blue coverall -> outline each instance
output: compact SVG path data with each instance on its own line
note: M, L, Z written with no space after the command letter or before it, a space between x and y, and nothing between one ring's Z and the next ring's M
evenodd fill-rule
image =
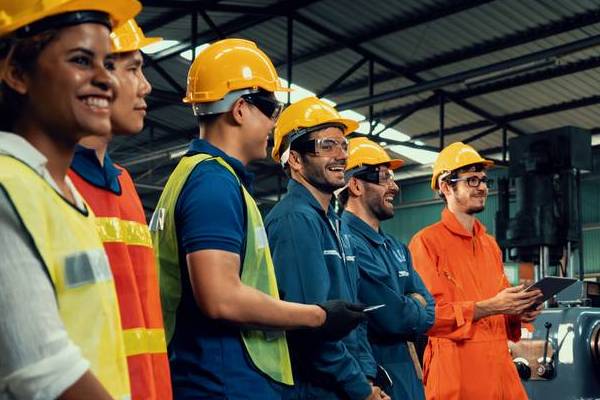
M340 220L330 205L327 213L308 190L298 182L290 180L287 194L272 210L266 218L265 223L276 271L279 290L283 300L310 304L321 303L329 299L341 299L356 303L359 276L347 234L339 231ZM371 388L366 377L374 378L376 372L374 361L369 349L365 329L355 329L341 341L311 341L300 331L288 331L295 385L292 389L285 389L284 399L339 399L364 400L371 394Z
M408 400L424 400L424 386L417 376L406 342L416 335L423 335L434 324L434 300L417 273L413 268L410 254L406 246L380 229L378 232L365 222L350 212L345 211L342 215L342 227L351 231L351 240L360 274L359 300L363 303L372 305L385 304L385 306L369 314L369 339L376 362L385 368L393 381L393 386L381 388L393 399ZM418 301L407 295L411 293L419 293L426 301L427 305L423 307Z

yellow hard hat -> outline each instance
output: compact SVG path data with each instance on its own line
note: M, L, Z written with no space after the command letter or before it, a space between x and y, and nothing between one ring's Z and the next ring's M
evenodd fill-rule
M35 22L54 15L79 11L98 11L107 13L110 17L114 27L116 27L138 14L142 7L140 2L136 0L0 0L0 37L7 35Z
M187 93L183 103L209 103L221 100L230 92L245 89L262 89L269 92L284 91L290 90L282 86L276 70L272 62L266 54L256 46L254 42L241 39L224 39L212 44L197 55L190 68L187 80Z
M277 121L274 128L274 146L272 152L272 157L276 162L280 162L282 151L281 146L285 137L295 132L301 133L302 130L319 126L325 124L339 124L345 127L344 132L345 136L356 130L359 125L357 121L345 118L340 115L336 109L327 103L315 97L307 97L289 106L282 112Z
M391 159L385 150L378 144L365 137L358 137L349 140L348 149L348 156L346 168L346 172L358 167L369 166L387 165L389 169L393 170L397 169L403 165L405 161L398 159Z
M151 44L163 40L159 37L152 37L150 38L146 37L141 29L134 19L129 19L119 27L113 30L110 36L111 40L111 45L113 53L124 53L139 50L144 47Z
M474 148L461 142L455 142L444 148L439 154L433 166L433 173L431 183L431 187L434 191L438 189L438 179L440 175L450 173L455 170L473 164L482 164L486 167L490 167L494 164L493 161L482 158Z

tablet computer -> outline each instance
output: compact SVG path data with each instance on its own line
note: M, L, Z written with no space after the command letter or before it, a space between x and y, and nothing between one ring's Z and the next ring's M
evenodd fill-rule
M546 277L536 282L523 290L528 291L538 289L542 291L543 298L538 300L539 303L545 302L553 296L571 285L578 280L574 278L556 277Z

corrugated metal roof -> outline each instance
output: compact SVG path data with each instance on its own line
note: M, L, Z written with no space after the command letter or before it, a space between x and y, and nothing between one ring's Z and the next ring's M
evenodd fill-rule
M301 3L290 2L290 7L299 7L298 14L349 40L353 44L400 67L420 63L451 52L488 46L499 39L551 24L566 23L566 18L587 20L585 26L554 34L547 29L540 39L502 45L494 50L438 66L424 65L416 73L418 78L426 81L444 77L600 35L600 0L543 1L527 0L476 1L410 0L322 0L310 2L305 8ZM537 116L516 119L510 122L515 128L531 133L570 124L592 129L600 128L600 115L593 100L600 92L600 69L591 69L470 97L464 101L497 118L538 109ZM315 92L322 90L364 57L353 50L337 46L319 57L310 58L310 54L316 50L336 43L321 30L315 30L296 20L294 24L294 55L309 55L308 60L293 66L293 82ZM287 17L283 13L233 35L254 40L279 65L278 72L284 78L287 73ZM412 137L439 129L439 108L434 100L425 108L414 113L394 128ZM188 108L173 106L150 111L150 118L174 129L188 132L194 130L195 121ZM327 97L340 104L367 96L368 68L365 64L342 83L341 87L353 86L354 90L330 93ZM389 123L399 115L390 111L431 97L434 93L428 90L373 105L375 115L386 112L383 123ZM168 39L184 40L190 37L191 16L183 11L181 16L150 32ZM445 128L451 128L487 119L448 100L445 107ZM457 7L465 9L414 26L381 35L372 35L383 28L396 26L403 20L410 25L413 18ZM161 65L183 88L189 63L177 56L161 61ZM375 94L413 86L412 80L396 75L396 79L388 79L374 86ZM588 106L539 116L542 107L578 100L590 97ZM599 46L560 57L560 66L569 66L578 61L600 56ZM163 1L164 7L146 7L138 18L141 24L154 23L169 11L168 1ZM284 0L225 0L216 2L218 6L270 7ZM247 19L238 12L212 11L209 6L207 13L218 26ZM472 142L477 149L497 148L502 145L501 129ZM157 91L173 92L173 87L150 67L145 71ZM489 123L481 127L446 136L445 143L467 139L489 127ZM465 93L477 86L457 82L444 87L444 91ZM209 30L203 19L198 18L199 32L205 37ZM149 140L147 130L132 143L142 145ZM376 62L375 76L390 71ZM438 146L437 136L423 141L428 145ZM362 44L356 39L366 35L374 37ZM539 73L535 71L514 74L511 78ZM364 115L368 115L368 106L354 109ZM546 66L543 71L551 71L558 67ZM482 87L489 89L496 84L492 83ZM255 12L246 18L257 18ZM181 139L174 137L173 144Z

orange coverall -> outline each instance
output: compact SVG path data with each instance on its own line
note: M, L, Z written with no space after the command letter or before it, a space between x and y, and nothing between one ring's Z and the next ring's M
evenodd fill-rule
M429 339L424 358L424 381L427 400L526 400L527 396L509 354L507 340L519 341L521 325L519 318L497 315L473 321L475 302L490 298L509 285L504 273L500 250L494 238L486 233L485 227L476 219L472 234L465 229L448 209L444 209L441 221L425 228L415 235L409 246L415 268L436 301L434 326L427 333Z

